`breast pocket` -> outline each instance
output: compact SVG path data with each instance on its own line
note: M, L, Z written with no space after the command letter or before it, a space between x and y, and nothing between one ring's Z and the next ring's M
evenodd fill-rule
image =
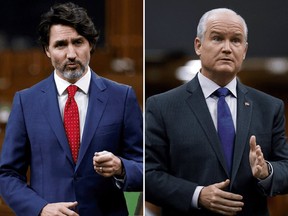
M105 135L113 133L117 133L117 132L121 131L121 125L120 123L118 124L106 125L100 126L97 128L96 135Z
M117 152L120 147L121 143L122 131L122 125L120 124L113 124L111 125L99 126L93 139L93 141L94 145L92 145L98 149L93 150L95 151L104 150L109 151L114 153Z

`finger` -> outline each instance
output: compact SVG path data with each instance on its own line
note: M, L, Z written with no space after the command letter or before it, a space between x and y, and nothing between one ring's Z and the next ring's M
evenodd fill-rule
M241 203L239 203L243 198L244 197L238 194L230 193L232 192L221 191L220 196L225 200L219 200L226 204L224 205L233 206L241 206Z
M96 162L97 164L96 159L97 159L95 155L93 158L93 165L96 166Z
M102 166L94 166L94 170L99 173L101 173L105 172L104 167Z
M256 153L257 157L259 157L263 158L263 153L261 149L261 147L259 144L256 148Z
M108 163L106 162L110 160L107 160L105 157L101 156L96 156L98 157L94 156L93 159L93 166L105 166L105 162L106 163ZM106 165L107 166L109 164L106 164Z
M113 176L113 174L110 169L110 172L109 169L105 168L102 168L102 170L99 169L102 167L98 168L95 169L98 174L104 177L109 177Z
M78 204L78 202L76 201L72 202L64 202L63 205L68 208L75 208Z
M94 154L95 156L99 156L104 155L108 153L105 149L104 151L99 152L95 152Z
M261 167L265 166L266 162L262 151L261 150L260 145L259 147L256 151L257 159L257 164L261 166Z
M64 209L62 213L64 214L62 215L69 216L79 216L79 214L78 214L74 211L68 208L67 208L65 209Z
M226 200L233 200L231 201L235 200L238 201L243 199L243 197L241 195L228 192L224 191L223 189L227 188L229 186L230 182L229 178L224 181L219 183L217 183L214 185L218 188L222 190L219 191L219 195Z
M241 200L243 199L243 197L237 194L234 194L227 192L222 191L222 193L218 194L217 198L210 202L210 208L214 211L224 215L234 215L238 212L241 211L244 204Z
M98 166L101 163L106 163L104 162L110 161L112 160L114 155L110 152L104 151L103 152L99 152L95 153L95 157L94 155L93 159L97 164L98 162Z
M218 199L217 209L220 210L222 210L228 212L234 212L241 211L241 210L244 205L245 204L241 201L238 200L234 201L236 200L231 200L223 199L219 198L221 199Z
M231 207L221 206L223 207L219 207L216 211L218 213L222 215L227 215L232 216L230 215L235 215L239 212L242 211L242 207Z
M224 215L234 215L238 212L241 211L244 204L242 201L243 197L239 195L225 192L225 193L227 196L226 198L221 196L216 199L214 205L213 203L213 207L216 211L217 212Z
M62 208L61 211L62 214L63 212L63 215L74 216L80 216L74 211L75 207L79 204L78 203L77 201L73 202L64 202L59 204L61 204L66 208Z
M112 173L113 171L113 167L107 166L94 166L94 169L99 173Z
M229 187L230 182L229 178L228 180L227 178L225 181L218 183L214 184L217 188L221 189L225 189L228 185Z
M250 150L255 151L257 143L256 145L256 136L252 135L250 138L250 142L249 140L250 146Z

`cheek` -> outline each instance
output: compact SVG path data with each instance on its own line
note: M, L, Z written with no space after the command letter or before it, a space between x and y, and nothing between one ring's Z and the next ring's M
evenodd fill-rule
M64 55L62 55L58 53L54 53L50 55L52 56L50 57L52 62L56 64L58 64L64 61L65 59Z
M81 55L83 59L90 59L90 49L86 48L84 49L83 49L81 53L83 53Z
M237 53L235 56L235 58L238 64L242 64L242 63L244 59L245 54L241 52L242 53Z
M201 53L201 57L200 59L205 62L205 63L210 65L213 64L213 63L218 56L217 52L214 51L216 50L211 49L210 50L206 50Z

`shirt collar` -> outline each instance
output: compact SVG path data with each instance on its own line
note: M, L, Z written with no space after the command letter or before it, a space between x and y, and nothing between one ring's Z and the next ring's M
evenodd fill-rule
M215 91L219 88L220 88L220 86L211 80L206 77L200 72L199 71L198 76L199 82L203 92L205 98L207 98L211 96L214 92ZM237 98L237 93L236 88L237 82L236 77L224 87L228 88L233 95L233 96Z
M91 78L91 70L89 66L87 72L87 73L77 81L74 85L76 85L84 94L88 94L89 87ZM70 84L71 86L71 83L61 78L56 74L56 70L54 70L54 78L58 94L58 95L62 95L65 91Z

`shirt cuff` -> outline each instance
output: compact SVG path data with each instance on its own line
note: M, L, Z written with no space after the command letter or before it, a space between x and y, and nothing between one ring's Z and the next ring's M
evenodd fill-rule
M201 190L205 187L203 186L197 186L195 190L193 195L191 204L193 208L195 208L199 209L198 203L199 197Z
M257 180L259 180L258 184L259 184L264 188L262 189L268 190L270 187L272 179L273 173L273 167L271 163L267 161L266 160L267 166L270 166L270 170L271 170L270 174L264 179L263 180L259 179ZM268 168L269 170L269 167Z
M125 174L124 178L117 178L114 176L115 183L118 188L121 189L122 189L126 179L126 175Z

